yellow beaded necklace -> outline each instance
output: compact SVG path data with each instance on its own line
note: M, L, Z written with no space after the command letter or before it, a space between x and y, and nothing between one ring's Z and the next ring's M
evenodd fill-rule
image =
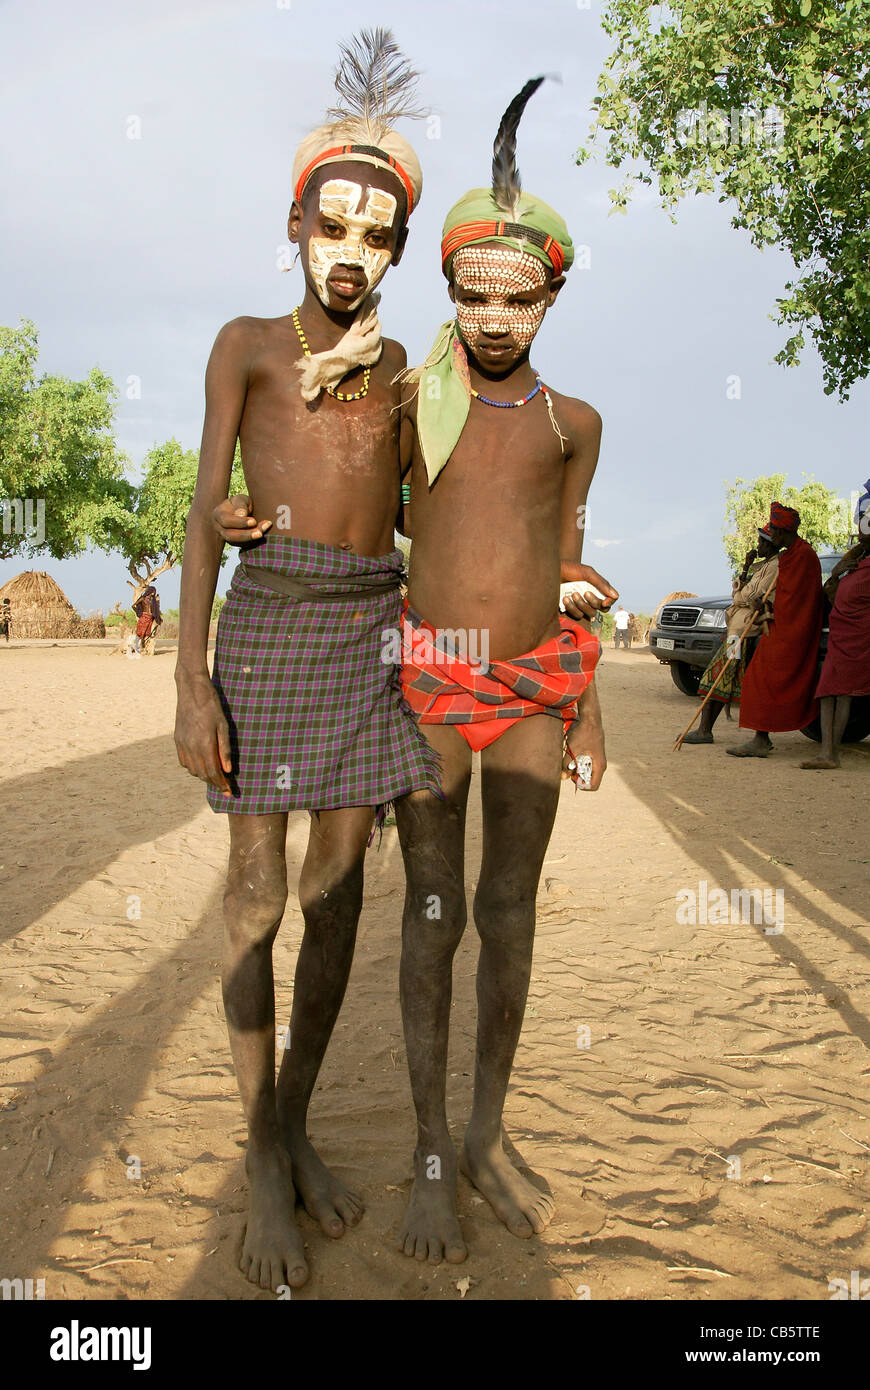
M347 402L359 400L366 396L368 392L371 372L370 367L365 366L363 376L363 385L359 391L352 393L341 393L333 387L326 387L327 392L334 398L340 401ZM305 356L309 358L312 354L299 319L299 305L292 311L292 319Z

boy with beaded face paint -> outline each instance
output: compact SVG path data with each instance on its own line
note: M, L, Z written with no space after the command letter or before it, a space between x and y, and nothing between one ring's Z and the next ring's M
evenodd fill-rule
M364 856L376 809L412 789L438 789L437 760L402 699L397 668L382 663L383 631L399 627L402 560L392 534L399 501L399 389L393 382L407 361L400 344L381 338L373 292L390 264L398 263L423 180L414 150L391 127L398 114L416 114L406 100L416 78L387 31L377 30L345 48L335 84L343 103L334 122L305 137L296 154L288 236L300 246L306 289L294 313L275 319L238 318L220 330L206 373L206 414L195 497L188 521L182 578L176 741L181 765L207 782L212 809L229 813L230 857L225 896L223 995L234 1062L247 1122L250 1205L240 1268L263 1289L303 1283L309 1273L293 1210L296 1196L329 1237L339 1236L361 1216L361 1201L325 1168L306 1136L307 1106L347 985L362 897ZM297 965L290 1027L276 1084L272 947L288 894L285 849L289 811L305 808L313 816L298 892L305 928ZM221 614L212 677L207 666L208 629L222 546L212 526L212 510L227 491L237 437L254 515L242 538L249 541Z
M598 789L607 763L593 676L600 643L579 620L590 606L568 599L564 617L558 611L560 582L593 578L580 561L586 498L598 457L602 421L588 403L551 392L528 361L531 345L573 259L572 243L561 217L541 201L521 192L515 161L515 133L522 109L543 78L528 83L506 112L494 147L493 188L472 190L449 212L444 227L442 259L457 317L443 326L424 365L407 375L418 387L405 406L402 447L410 470L413 543L403 640L405 694L442 763L442 797L415 791L395 806L407 878L400 988L406 1044L418 1128L414 1186L399 1238L400 1249L419 1260L461 1262L467 1253L456 1212L457 1159L447 1126L445 1086L453 956L465 928L464 829L473 749L481 752L483 852L473 915L481 943L477 979L478 1023L473 1107L460 1159L462 1169L511 1232L525 1238L543 1229L552 1214L552 1201L515 1170L502 1148L502 1113L530 979L537 886L556 811L561 779L591 761L590 790ZM595 575L611 603L617 592Z

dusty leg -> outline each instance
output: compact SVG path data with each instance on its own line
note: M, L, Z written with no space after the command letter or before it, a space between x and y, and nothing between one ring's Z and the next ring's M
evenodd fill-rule
M711 700L702 712L700 723L700 728L702 732L708 735L712 735L713 726L721 713L724 706L722 701Z
M300 878L299 899L306 926L296 967L289 1035L277 1082L277 1104L280 1132L292 1162L294 1185L307 1211L329 1237L340 1237L347 1226L358 1223L364 1204L325 1167L306 1135L306 1126L309 1101L346 991L362 902L364 858L375 811L370 806L320 812L312 817L309 843Z
M712 730L715 723L725 706L723 702L712 699L704 706L701 712L698 730L690 732L682 742L691 744L708 744L713 743Z
M839 752L851 710L852 695L837 695L836 700L836 707L833 722L833 732L832 753L835 760L839 763Z
M535 715L514 726L482 754L483 857L474 906L475 923L482 942L477 976L478 1028L473 1109L460 1159L462 1169L513 1234L524 1238L542 1230L553 1215L553 1201L520 1176L502 1149L502 1112L526 1003L535 930L535 896L559 798L562 726L554 717Z
M803 761L800 765L802 769L817 770L834 770L840 768L839 750L848 720L851 706L851 696L824 696L820 702L820 718L822 738L822 752L817 758Z
M287 814L258 816L230 815L230 861L224 900L225 927L222 990L232 1053L248 1130L246 1165L250 1190L250 1207L240 1267L252 1283L275 1290L282 1284L299 1286L308 1276L302 1239L295 1223L290 1161L279 1136L275 1099L275 1049L272 945L280 924L286 900L285 846Z
M417 1118L417 1142L414 1157L415 1180L398 1241L399 1250L420 1260L461 1262L467 1254L456 1214L457 1161L447 1124L445 1093L453 957L465 927L464 847L465 817L471 766L470 749L454 728L423 725L424 732L441 755L444 802L429 792L414 792L397 803L397 824L407 876L400 974L400 996L412 1094Z

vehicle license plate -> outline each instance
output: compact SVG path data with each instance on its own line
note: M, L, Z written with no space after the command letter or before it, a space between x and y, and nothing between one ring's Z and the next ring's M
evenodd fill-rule
M658 638L656 644L657 648L667 650L674 650L675 646L674 639Z

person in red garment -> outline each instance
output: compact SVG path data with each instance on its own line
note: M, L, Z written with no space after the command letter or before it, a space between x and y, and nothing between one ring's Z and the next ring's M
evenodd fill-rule
M817 655L823 619L823 599L820 562L813 548L797 534L801 518L796 510L774 501L771 505L769 525L774 544L781 550L773 619L766 634L761 637L751 664L747 669L741 693L740 727L756 731L752 741L726 751L736 757L767 757L773 747L769 732L803 729L819 711L815 693L817 678Z
M824 589L833 604L830 616L827 652L816 692L821 704L822 751L818 757L801 762L800 768L810 770L837 770L840 766L839 750L849 718L853 697L870 696L870 494L859 501L858 516L860 540L839 562Z
M132 606L137 618L137 622L132 650L134 655L141 655L146 643L162 623L159 600L156 589L153 585L149 585Z

